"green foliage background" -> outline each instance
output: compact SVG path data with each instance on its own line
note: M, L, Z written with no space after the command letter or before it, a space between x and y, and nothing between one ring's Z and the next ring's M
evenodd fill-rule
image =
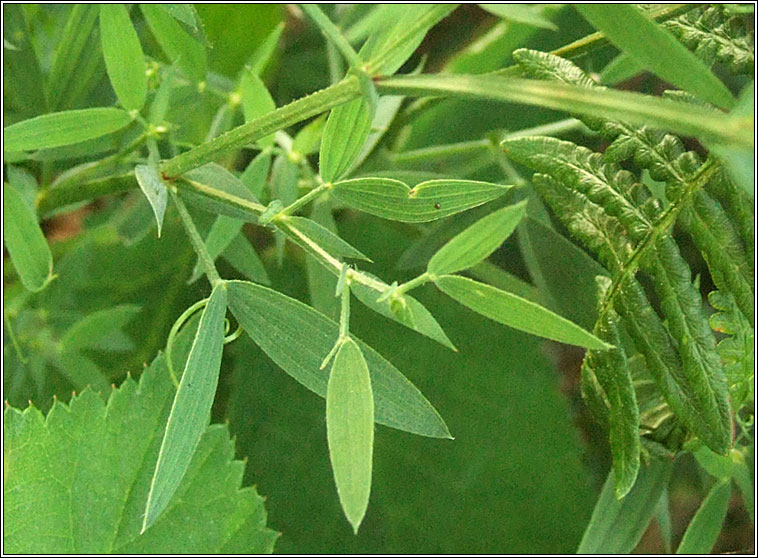
M226 347L212 420L227 424L236 441L236 458L248 458L243 486L255 485L265 499L269 527L281 533L275 553L567 553L577 550L610 462L606 433L590 422L578 392L580 353L494 323L458 305L428 284L413 294L435 315L459 352L453 352L355 303L351 323L354 333L403 371L441 413L456 440L423 438L381 426L376 426L372 493L368 513L358 535L354 536L340 509L327 451L324 402L277 367L246 335ZM95 311L129 303L140 311L102 346L83 352L114 384L139 371L164 348L168 331L183 309L210 293L204 280L186 285L196 260L174 208L167 210L161 238L156 238L153 216L141 192L103 198L84 210L80 230L72 218L60 215L44 222L58 276L43 292L24 292L11 265L4 266L4 394L9 404L23 409L29 400L46 412L56 399L68 402L76 385L59 365L59 341L74 322ZM286 22L286 30L262 76L278 107L331 83L323 35L294 9L278 5L197 5L209 48L208 67L221 80L234 80L257 47L278 24ZM516 131L560 120L566 113L510 103L448 99L429 106L399 136L394 129L362 168L368 174L390 168L503 182L503 161L482 152L466 164L402 165L388 147L401 144L403 151L482 138L494 131ZM545 305L590 330L594 322L596 265L583 250L565 240L570 234L532 198L528 220L490 259L525 281L534 283ZM555 30L508 22L508 32L479 51L471 45L494 27L495 19L475 6L462 6L434 28L402 71L411 72L425 57L425 71L488 72L513 63L510 53L520 46L548 51L594 31L573 8L545 8ZM385 279L408 280L415 276L400 265L427 226L418 228L347 210L334 213L340 236L375 261L360 268ZM280 264L280 238L248 225L245 234L261 256L274 289L312 305L306 255L289 242ZM181 124L174 138L179 143L202 144L224 101L206 91L177 86L167 120ZM710 483L690 458L677 462L672 488L673 540L679 539ZM58 42L70 7L25 7L43 74L51 69L51 46ZM74 69L95 65L89 95L63 90L64 109L111 105L116 101L99 58ZM751 520L735 498L719 550L744 549ZM7 50L5 99L19 101L7 85L34 82L34 68ZM576 62L589 73L603 69L618 52L607 46L583 55ZM43 113L44 103L21 100L5 111L6 125ZM132 16L147 56L166 62L142 17ZM645 93L659 93L664 83L644 72L624 86ZM576 126L561 137L600 150L604 140ZM687 257L704 293L712 290L707 268L698 258ZM459 218L468 224L504 204L496 200ZM3 24L10 39L18 28L18 7L7 8ZM203 235L211 228L213 216L193 209L192 215ZM65 170L71 161L53 160L43 165L46 178ZM717 74L735 92L745 84L717 65ZM22 362L9 339L8 315L27 362ZM678 230L674 233L686 255L698 254L690 240ZM109 142L108 136L72 160L82 162ZM223 278L240 276L225 260L217 263ZM247 155L218 162L241 170ZM658 539L643 542L642 550L660 550ZM226 128L243 123L239 115L222 123ZM76 234L60 232L73 222Z

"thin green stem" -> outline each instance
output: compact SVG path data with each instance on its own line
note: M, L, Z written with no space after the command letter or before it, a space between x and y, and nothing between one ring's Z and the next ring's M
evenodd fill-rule
M332 183L324 183L299 198L294 202L280 211L278 216L283 216L290 215L321 195L332 187Z
M336 84L286 105L255 119L190 150L163 162L159 169L168 177L175 177L214 160L219 155L242 148L258 139L323 112L360 96L362 91L358 77L350 76Z
M348 62L351 67L357 69L362 69L363 62L358 54L336 26L316 4L299 4L300 9L309 16L317 25L328 41L332 43L340 52Z
M415 278L400 285L399 285L395 291L395 296L399 296L409 291L430 281L431 281L431 277L428 272L424 272L424 273Z
M213 259L210 255L192 219L183 202L176 193L170 191L172 198L178 210L183 224L195 251L204 268L206 276L213 287L222 281L215 267Z
M210 298L206 298L195 303L185 310L174 323L167 338L166 345L165 358L170 377L174 386L178 388L179 384L179 380L175 372L172 355L173 351L173 346L175 338L181 328L189 319L192 315L205 306L208 302Z
M339 338L340 340L347 339L349 335L350 300L350 292L349 285L346 284L343 289L341 295L341 306L340 319Z
M20 362L25 364L27 361L22 351L15 334L14 329L10 320L10 317L7 312L3 312L7 330L12 343L15 349Z

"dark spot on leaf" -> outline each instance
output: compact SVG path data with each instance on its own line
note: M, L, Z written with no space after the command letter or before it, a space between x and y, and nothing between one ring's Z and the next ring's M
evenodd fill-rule
M435 206L434 204L435 209L440 209L441 207L440 203L435 203Z

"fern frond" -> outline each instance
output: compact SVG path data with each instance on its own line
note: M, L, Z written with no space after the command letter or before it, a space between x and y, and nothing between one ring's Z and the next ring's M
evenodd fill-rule
M670 225L668 218L641 184L635 183L631 174L603 161L601 156L575 144L550 138L522 137L505 141L502 145L512 159L537 171L533 180L535 187L573 234L590 248L624 285L618 310L625 319L638 350L644 355L651 372L670 407L685 425L715 451L723 454L731 444L731 416L723 371L713 336L701 307L699 293L692 283L689 268L680 255L675 242L665 231ZM633 277L636 263L653 277L667 328L650 306L642 289ZM603 304L596 331L603 325L602 320L610 310ZM603 386L597 368L592 366L595 376Z
M609 311L602 316L595 330L598 336L615 347L605 351L588 351L585 357L586 366L592 370L607 399L609 411L608 420L610 442L613 464L615 491L617 498L623 498L633 486L639 470L640 460L640 438L638 426L640 422L639 410L629 365L624 351L614 313ZM610 279L601 276L597 278L601 292L600 301L604 298L603 294L610 287Z
M745 211L743 202L734 205L742 210L737 216L743 230L739 234L733 225L733 221L717 201L700 189L680 214L679 225L689 234L704 257L718 289L732 293L745 317L753 324L754 300L752 285L753 270L752 260L752 238L752 212ZM594 119L585 123L599 131L606 138L616 140L605 150L604 158L611 162L620 162L632 157L637 166L648 169L652 178L666 183L666 196L674 202L679 200L697 174L701 164L695 152L687 152L678 137L644 126L632 126L624 123L600 119ZM534 77L557 80L586 87L599 87L580 69L570 62L554 55L521 49L513 55L525 71ZM729 192L735 199L740 197L733 189ZM724 179L719 176L713 179L721 183Z
M722 292L714 291L709 294L708 299L712 307L718 311L710 317L710 324L713 330L728 335L719 342L717 348L723 362L733 406L739 408L746 404L752 405L754 398L754 372L755 368L754 353L754 330L737 309L735 302L731 296Z
M537 136L527 136L504 141L500 144L510 158L540 173L548 174L563 184L584 194L588 199L601 206L610 215L617 218L624 227L632 240L636 242L645 237L651 226L650 216L657 214L660 210L655 199L651 196L644 186L636 182L632 174L604 162L601 155L581 146L554 138Z
M731 16L719 5L694 10L676 19L665 22L664 26L668 29L684 44L706 63L711 64L717 60L725 64L735 73L753 75L754 69L754 32L748 28L746 19L738 16Z

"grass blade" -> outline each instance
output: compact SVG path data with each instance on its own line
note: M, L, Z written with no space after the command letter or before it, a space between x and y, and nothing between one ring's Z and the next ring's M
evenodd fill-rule
M572 322L534 303L510 293L464 277L445 275L434 279L435 285L446 294L463 305L486 317L513 328L546 338L591 349L603 350L609 348L607 344Z
M201 317L198 328L171 410L148 497L142 531L147 530L165 509L184 475L209 420L210 412L217 386L223 349L224 321L227 305L227 287L222 283L215 287Z
M42 290L54 277L52 272L53 268L52 254L34 213L22 196L13 186L6 184L3 190L3 223L4 241L14 265L25 288L34 292Z
M653 461L650 466L641 468L636 484L623 500L618 500L615 495L613 473L609 474L593 512L592 516L576 554L629 554L639 542L655 512L662 493L667 485L672 471L672 463L663 461Z
M100 9L100 27L102 48L108 75L121 105L128 110L141 110L145 102L147 90L147 81L144 55L137 35L125 6L121 4L101 4Z
M735 102L734 98L726 87L695 54L691 52L663 27L657 24L639 10L636 6L621 4L576 4L577 11L598 30L604 33L609 40L632 57L641 65L665 80L710 102L723 108L731 108Z
M328 381L328 371L320 369L322 361L334 346L339 332L339 325L303 303L270 289L247 282L228 281L231 311L246 332L277 365L299 382L318 395L325 398ZM375 408L375 421L394 428L429 437L450 438L450 434L444 422L432 405L403 374L365 343L355 340L363 353L371 373Z
M197 82L201 82L205 79L207 68L207 55L204 47L189 35L173 17L167 13L162 6L151 4L141 4L140 8L151 31L161 48L171 62L176 64L186 76Z
M718 113L702 108L652 96L623 91L589 89L555 82L509 78L493 75L421 75L417 76L401 76L381 79L376 82L379 93L424 96L453 96L488 99L533 105L584 115L594 116L636 124L647 124L660 129L713 141L750 147L754 146L753 119L749 117L737 117Z
M326 419L328 446L336 485L343 510L356 534L367 509L371 486L374 427L374 405L369 370L359 346L349 337L340 347L335 357L328 384L326 398Z
M387 178L359 178L335 183L332 192L335 198L357 209L383 218L405 222L424 222L439 219L483 204L499 197L509 190L509 186L466 180L430 180L417 185L411 189L403 182Z
M508 238L525 214L526 208L526 201L521 203L498 210L481 219L453 238L438 251L431 259L427 267L428 273L436 276L454 273L474 266L488 257Z
M74 110L47 114L19 122L5 128L3 132L4 143L3 148L5 152L27 151L57 147L74 144L100 137L119 130L129 124L132 120L128 112L117 108L88 108L90 109Z
M727 511L731 494L731 479L724 479L713 486L688 526L676 553L681 554L707 554L711 552L721 530Z

